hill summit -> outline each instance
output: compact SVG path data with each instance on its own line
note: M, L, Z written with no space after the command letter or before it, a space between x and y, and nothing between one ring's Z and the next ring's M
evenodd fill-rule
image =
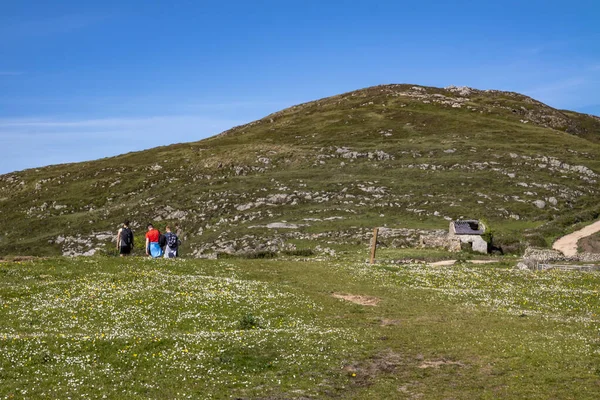
M309 248L327 252L368 243L372 227L386 227L384 239L389 246L416 246L421 235L442 234L451 219L483 217L494 230L498 244L508 251L517 251L528 243L542 246L576 223L597 218L600 207L597 182L600 172L600 118L554 108L518 93L457 87L437 88L412 85L382 85L298 105L201 141L172 145L89 162L53 166L0 175L0 255L77 255L111 251L114 234L123 219L131 220L139 247L146 223L153 222L160 227L168 223L179 228L187 255L204 256L220 253L241 253Z

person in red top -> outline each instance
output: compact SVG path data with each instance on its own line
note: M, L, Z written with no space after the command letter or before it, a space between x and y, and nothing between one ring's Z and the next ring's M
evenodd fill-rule
M152 224L148 224L148 231L146 234L146 254L156 258L162 256L162 250L159 244L160 234L158 230L154 228Z

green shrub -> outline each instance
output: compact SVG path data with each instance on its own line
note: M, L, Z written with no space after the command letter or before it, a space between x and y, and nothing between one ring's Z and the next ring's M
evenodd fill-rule
M260 324L258 319L251 314L247 313L238 321L239 329L246 330L255 329L260 328Z
M488 246L491 246L493 243L494 232L491 226L488 221L484 219L480 219L480 222L485 226L485 230L483 234L481 235L482 239L488 243Z
M548 243L546 239L543 234L539 233L531 233L525 236L525 240L528 246L535 247L546 248L548 247Z
M271 251L253 251L255 252L238 253L234 254L224 253L217 253L217 257L220 259L265 259L276 258L278 253Z
M496 236L493 243L492 250L498 249L502 254L522 254L526 248L526 244L517 237L513 235L509 236Z
M266 259L275 258L277 257L277 253L272 251L254 251L256 252L251 252L242 254L241 256L242 258L255 259Z
M306 257L315 255L315 252L311 249L297 249L293 250L289 250L283 251L283 254L290 256L304 256Z

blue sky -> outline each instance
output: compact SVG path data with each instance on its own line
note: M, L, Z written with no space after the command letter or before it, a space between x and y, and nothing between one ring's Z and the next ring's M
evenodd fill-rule
M387 1L184 1L54 1L0 0L0 139L4 149L0 163L0 173L57 163L87 160L173 143L198 140L298 103L374 85L388 83L411 83L435 86L457 85L517 91L534 97L552 106L600 115L600 2L594 1Z

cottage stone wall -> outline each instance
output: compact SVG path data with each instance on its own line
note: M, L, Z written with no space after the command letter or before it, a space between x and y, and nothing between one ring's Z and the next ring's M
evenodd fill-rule
M452 222L450 225L448 233L437 231L431 233L421 235L419 239L419 245L422 247L446 248L450 251L457 252L461 251L461 243L471 243L473 251L487 254L488 250L488 243L479 235L457 235Z
M453 222L450 222L449 228L448 239L450 245L449 247L450 251L460 251L461 249L460 243L472 243L472 250L480 253L487 254L488 252L488 243L479 235L457 235L456 232L455 227ZM486 227L482 224L484 231Z
M488 246L487 242L479 235L457 235L453 237L457 239L462 243L471 243L473 251L482 253L487 254Z

